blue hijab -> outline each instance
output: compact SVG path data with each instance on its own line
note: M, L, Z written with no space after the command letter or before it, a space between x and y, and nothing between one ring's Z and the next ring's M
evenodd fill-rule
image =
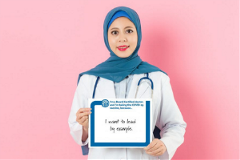
M157 67L141 60L141 59L138 55L138 50L139 50L142 37L141 26L139 17L137 13L132 9L128 7L122 6L121 6L114 8L108 12L104 21L103 27L103 31L104 41L106 46L110 53L110 57L105 61L99 64L94 68L88 71L79 74L78 81L79 82L80 77L84 74L86 74L98 76L115 82L119 82L121 81L126 77L131 74L139 74L152 72L156 71L160 71L166 74L168 74L161 70ZM108 29L111 23L119 16L124 16L130 19L134 24L136 28L138 36L138 40L137 45L134 51L129 57L123 58L118 57L111 49L108 42ZM118 13L121 12L123 13Z

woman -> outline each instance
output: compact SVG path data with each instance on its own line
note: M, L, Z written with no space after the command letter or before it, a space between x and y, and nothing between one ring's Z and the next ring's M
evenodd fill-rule
M74 97L71 110L68 121L70 129L70 133L75 141L82 146L88 145L88 117L91 113L88 103L88 98L152 98L152 129L156 126L161 130L160 134L161 140L154 135L150 144L144 148L90 148L88 156L89 159L159 159L171 159L179 146L183 143L186 125L181 113L175 101L170 82L170 79L167 74L156 67L146 62L143 62L138 55L138 52L142 37L140 20L137 13L130 8L121 6L113 9L106 16L103 27L104 31L104 38L105 44L110 52L110 57L104 62L98 65L94 68L86 72L80 73L78 80L78 85ZM137 92L138 81L147 75L153 82L154 86L153 95L149 80L142 80L139 88Z

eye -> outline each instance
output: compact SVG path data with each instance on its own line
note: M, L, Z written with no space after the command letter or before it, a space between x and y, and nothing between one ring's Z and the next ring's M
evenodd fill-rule
M112 31L111 34L116 35L113 33L119 32L117 31Z
M127 30L128 33L132 33L133 31L130 29Z

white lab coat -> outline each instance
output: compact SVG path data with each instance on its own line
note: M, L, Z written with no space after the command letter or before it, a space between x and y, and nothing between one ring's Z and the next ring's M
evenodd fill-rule
M170 82L170 78L162 72L158 71L149 73L149 78L151 78L154 84L154 88L152 100L152 134L156 125L161 131L160 134L161 138L160 140L164 143L167 149L163 155L159 156L152 156L146 153L143 148L89 148L88 159L138 159L136 160L145 159L171 159L179 146L183 143L184 139L185 129L187 125L183 118L181 113L176 102L175 101ZM88 108L88 98L92 98L94 87L95 82L97 77L92 75L86 75L86 74L81 77L78 85L75 92L69 117L68 122L70 129L70 133L76 143L82 146L88 144L88 139L84 142L82 142L82 126L76 120L76 112L81 108ZM114 82L104 78L100 78L97 86L95 94L95 98L115 98ZM142 80L136 98L151 98L151 89L149 80ZM137 84L140 78L145 77L145 74L134 74L130 89L127 98L135 98L136 88L137 90ZM154 139L154 135L152 135L152 139Z

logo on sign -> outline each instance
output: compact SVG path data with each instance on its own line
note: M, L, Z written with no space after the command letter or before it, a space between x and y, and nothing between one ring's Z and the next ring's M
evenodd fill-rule
M104 107L108 107L109 105L109 101L107 99L103 99L102 102L102 106Z

